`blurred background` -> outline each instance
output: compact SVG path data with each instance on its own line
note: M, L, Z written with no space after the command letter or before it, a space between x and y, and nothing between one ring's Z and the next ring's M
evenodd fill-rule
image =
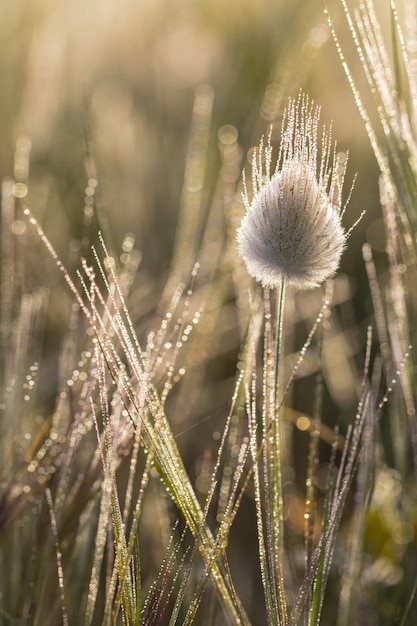
M204 183L208 201L218 169L217 131L226 124L236 127L244 153L257 142L272 121L280 125L280 116L287 97L296 95L301 87L322 107L322 121L328 125L333 120L334 135L342 152L350 149L349 179L358 171L359 176L346 221L352 223L364 208L369 212L361 227L363 231L376 216L376 167L326 24L321 2L255 0L223 3L218 0L181 1L153 0L111 2L88 0L65 3L44 0L5 2L1 6L1 62L0 171L3 177L12 174L16 141L23 136L31 140L31 205L60 251L70 240L82 238L83 200L88 178L86 159L89 149L94 151L100 182L100 197L114 244L119 248L126 232L134 232L146 268L156 273L168 270L182 190L195 91L201 85L210 86L212 102L208 159ZM364 236L358 228L344 260L347 269L354 264L357 246ZM336 23L343 18L337 2L329 6Z

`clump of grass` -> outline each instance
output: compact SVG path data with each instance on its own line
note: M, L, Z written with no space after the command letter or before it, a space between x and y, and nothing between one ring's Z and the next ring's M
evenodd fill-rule
M412 287L416 272L415 223L416 181L415 144L416 86L409 36L415 27L415 14L408 3L387 2L391 32L384 32L375 4L370 0L356 7L345 1L341 2L353 45L359 57L369 91L357 86L362 77L351 74L346 51L341 46L336 30L329 16L329 24L346 74L380 169L380 199L385 229L385 264L387 271L382 272L368 243L364 244L363 251L370 287L386 387L390 393L390 401L380 405L381 414L374 472L363 484L376 485L374 498L370 486L367 510L352 537L353 552L349 572L343 579L339 618L340 623L349 624L370 602L369 594L362 600L355 588L357 577L365 577L368 591L374 584L381 607L372 609L386 624L396 620L405 624L414 597L417 577L414 545L415 521L406 501L414 496L416 472L416 420L414 363L415 329L415 301ZM372 532L388 531L385 553L371 570ZM380 486L382 479L390 477L396 481L398 492L381 505ZM385 579L393 594L384 600L378 583ZM387 508L391 509L392 520L387 524L385 516ZM394 539L400 526L405 534ZM406 367L399 367L407 356ZM407 16L402 25L400 15Z
M340 223L346 156L333 150L329 135L324 132L322 160L318 159L318 114L302 97L290 106L277 171L271 175L272 140L253 154L253 202L240 177L245 152L235 127L224 124L217 133L221 169L209 201L204 192L214 94L206 85L196 91L178 230L168 275L162 288L141 278L141 256L130 233L123 239L121 256L100 237L94 246L93 215L103 218L98 171L89 136L83 250L76 273L61 260L30 205L29 142L22 139L16 152L15 178L4 180L2 205L1 346L0 566L4 573L0 587L1 622L84 624L234 624L405 623L415 600L414 500L416 467L413 297L410 282L415 273L412 132L413 90L406 49L395 6L391 4L396 43L393 82L388 71L388 57L370 1L352 17L344 1L345 14L377 102L385 137L374 130L350 73L349 77L381 168L381 201L387 232L387 273L383 276L368 244L363 250L375 317L375 330L369 325L364 333L346 323L352 316L352 293L343 276L335 274L347 236ZM264 244L292 229L285 252L308 232L303 256L280 257L281 244L267 248L276 272L264 278L265 263L253 273L265 286L253 286L237 253L236 233L246 210L256 217L240 229L240 249L246 261L248 229L262 227L251 249L251 262ZM59 310L67 321L60 340L59 358L54 361L47 349L48 315ZM282 95L273 82L266 90L262 111L280 111ZM65 287L59 308L47 288L56 273ZM222 398L217 415L207 414L207 396ZM276 220L275 212L289 208L298 221ZM321 254L326 256L326 268L317 268L311 281L311 266ZM326 286L309 291L291 291L291 283L308 288L324 281ZM46 272L31 285L34 264ZM403 93L411 94L404 106L394 106ZM404 69L409 87L397 90ZM233 359L233 369L225 374L225 358ZM378 72L381 61L387 71L383 80ZM271 229L261 221L272 216Z
M251 623L235 588L225 552L235 520L252 476L255 480L261 565L269 623L299 619L313 583L316 590L307 610L319 614L325 587L325 555L327 569L339 519L353 473L364 418L361 412L345 453L345 478L330 489L334 479L329 478L327 512L321 538L311 552L296 603L288 596L298 588L295 580L288 588L283 576L288 554L275 525L278 518L282 534L284 522L280 451L282 446L275 414L277 410L277 364L269 357L274 345L280 358L279 337L269 321L270 312L265 299L265 334L261 431L259 436L257 401L249 392L255 390L257 377L255 353L261 337L262 313L254 311L240 374L237 378L235 394L206 489L205 502L201 502L188 476L166 412L172 390L185 373L178 363L194 329L200 320L202 303L195 309L193 290L178 286L165 310L160 327L149 332L144 347L139 343L125 302L139 259L129 238L117 274L115 261L101 240L103 259L93 246L93 266L83 260L77 287L28 207L22 210L61 271L75 299L69 333L62 353L60 389L50 422L25 452L20 471L32 476L40 506L38 524L46 514L51 519L51 531L32 543L34 572L25 589L27 618L38 620L60 615L65 623L75 618L86 623L117 623L120 615L125 623L156 623L161 620L193 622L210 580L214 583L217 596L230 623ZM159 477L185 526L177 541L172 534L159 574L148 591L144 591L140 530L153 475ZM249 415L248 427L234 418L236 409L246 407ZM299 358L297 369L322 317L322 312ZM87 339L80 356L75 349L82 331ZM50 596L45 586L52 578L59 593ZM124 482L119 477L125 456L128 460ZM337 443L334 443L329 475L333 474ZM217 509L214 527L207 522L213 507ZM71 583L77 571L80 587ZM77 587L81 600L73 607ZM41 576L37 570L43 562L46 570ZM14 485L5 492L6 501ZM6 609L10 616L17 609ZM23 518L27 517L25 501ZM92 549L84 550L91 541ZM283 302L278 310L283 314Z

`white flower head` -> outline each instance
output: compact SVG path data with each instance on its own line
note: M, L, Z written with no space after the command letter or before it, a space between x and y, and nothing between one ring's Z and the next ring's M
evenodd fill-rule
M271 175L271 152L270 135L265 147L262 142L254 152L252 164L252 178L253 196L250 201L245 184L243 197L246 211L237 235L239 253L245 262L248 272L266 287L277 287L284 278L287 284L301 290L315 287L336 273L348 237L341 223L343 212L341 204L342 189L346 163L339 160L329 132L324 127L321 137L320 155L318 147L318 128L320 109L309 102L307 96L300 94L297 100L290 100L284 114L279 152L275 172Z

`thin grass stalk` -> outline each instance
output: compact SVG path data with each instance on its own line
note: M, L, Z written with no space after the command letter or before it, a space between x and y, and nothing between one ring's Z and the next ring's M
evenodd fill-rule
M211 533L206 529L204 521L205 517L202 511L200 514L194 506L193 497L191 492L183 491L186 483L178 458L171 449L166 447L167 439L159 439L160 428L154 432L158 438L155 442L157 450L162 445L162 452L158 454L158 458L163 460L162 466L155 460L155 465L161 477L183 514L197 540L200 550L205 558L208 570L213 575L216 570L217 566L215 562L219 555L220 551L219 547L214 544L209 549L210 543L213 539ZM173 481L169 477L172 472L178 472L180 469L180 474L177 479ZM234 594L235 601L239 602ZM165 423L162 428L166 428Z
M113 488L111 494L111 508L115 541L116 563L118 578L118 583L121 587L121 603L114 603L112 623L116 623L116 618L120 606L122 607L123 619L128 625L132 625L136 623L136 606L134 588L130 574L130 568L131 558L128 553L125 534L125 530L120 509L115 483L113 483Z
M309 617L308 622L309 626L314 626L319 623L321 613L323 605L326 579L326 554L330 547L324 544L318 560L312 586L311 597L311 604L309 608ZM332 505L334 498L334 482L336 463L336 455L338 448L338 429L336 426L335 431L334 440L331 449L331 455L329 461L326 488L326 495L322 519L322 537L326 528L330 528L330 520ZM310 559L310 566L313 570L312 556Z
M164 413L159 411L160 428L156 429L145 423L147 434L151 436L151 445L155 452L155 466L167 488L182 512L196 539L210 571L221 592L223 601L228 596L223 584L224 576L215 561L218 556L218 550L211 534L204 521L204 515L200 508L185 471L174 440L170 440L168 427ZM247 623L241 608L239 610L240 615L234 614L233 620L237 623ZM232 589L232 598L240 604ZM232 609L229 604L229 609L234 613L236 607ZM226 585L230 585L230 580Z
M210 505L215 492L217 481L217 475L220 468L221 458L226 448L226 440L232 435L232 419L244 375L244 370L242 370L237 379L230 409L218 451L215 465L212 474L211 483L207 495L204 510L204 520L207 517ZM218 514L222 516L221 526L215 539L217 546L217 555L219 556L224 549L233 519L231 508L235 500L236 492L240 477L244 464L242 461L240 464L240 472L236 469L233 479L229 479L232 485L231 491L227 486L228 494L228 505L225 510L218 510ZM209 581L210 570L206 567L201 577L193 598L189 605L183 624L184 626L192 623L206 587ZM226 570L227 575L231 580L230 573ZM192 556L194 556L195 546L192 552ZM222 482L221 491L224 486Z
M383 149L378 139L369 115L361 97L360 92L354 80L335 29L325 0L323 0L324 12L333 39L344 71L350 87L352 91L356 105L363 121L369 139L381 172L385 176L387 180L392 180L389 165ZM357 37L351 16L344 0L341 1L343 5L348 23L349 29L356 44ZM363 56L359 51L360 45L358 51L362 60Z
M96 429L98 445L103 468L104 477L101 488L101 497L100 508L95 539L95 544L90 579L88 587L88 595L84 621L85 626L87 626L92 623L99 587L100 572L104 556L104 551L107 540L107 530L111 513L111 500L112 480L109 474L107 465L103 449L100 433L94 406L91 398L90 400L94 424Z
M88 397L94 393L97 381L94 375L84 383L81 391L78 405L75 410L75 413L69 427L64 423L64 418L68 418L68 411L66 394L60 394L49 427L50 431L61 436L65 435L65 438L68 443L62 448L60 456L62 460L55 491L54 500L54 511L57 522L60 526L61 532L65 534L65 522L71 515L71 508L64 509L67 500L73 467L74 457L83 434L80 430L80 426L87 413ZM45 447L40 450L41 454L48 453L46 441ZM92 472L95 471L94 462L94 458L91 465ZM84 476L88 473L87 469Z
M391 301L387 303L388 330L390 335L393 357L393 366L389 373L391 379L395 379L400 373L396 364L400 363L415 334L413 326L413 309L408 287L404 277L399 270L400 260L406 261L406 254L401 254L399 243L396 204L391 190L386 188L381 180L380 198L383 211L387 238L386 249L389 261L390 293L394 294ZM403 469L407 455L408 438L405 434L404 421L408 423L411 434L411 446L415 476L417 476L417 431L415 393L415 377L411 367L401 370L401 400L404 406L403 413L403 420L398 429L400 431L397 438L403 445L402 456L397 466ZM415 270L415 259L410 263L410 272ZM394 408L392 419L399 421ZM410 273L409 281L413 280Z
M182 557L177 565L174 574L171 573L170 587L166 594L165 602L160 612L159 621L161 621L168 607L169 603L175 592L175 604L173 610L171 611L170 624L176 624L180 609L184 599L186 588L191 570L191 561L189 566L185 568L185 562L188 556L188 548L182 556ZM181 579L179 587L176 585L181 574Z
M62 556L59 542L57 522L55 517L53 504L51 491L48 487L45 492L49 510L51 522L51 526L54 538L57 569L60 596L61 610L61 614L63 626L68 626L69 623L68 618L68 614L66 606L65 595L64 576L62 564Z
M338 53L374 152L384 180L395 189L399 204L399 212L403 228L403 234L407 245L415 257L417 253L417 245L414 235L417 225L417 215L415 211L417 195L417 182L416 175L411 166L415 153L414 140L412 132L416 90L408 61L408 56L394 1L390 1L393 33L394 68L391 74L388 62L388 57L372 1L368 0L355 14L356 23L350 11L346 0L340 0L354 44L375 102L375 107L385 138L385 142L378 137L354 80L350 70L325 3L325 12ZM401 86L401 76L404 67L407 78L407 86L411 93L411 120L409 119L406 107L404 90ZM381 64L384 68L386 74L381 78Z
M320 370L316 377L313 411L312 415L313 425L310 435L308 460L307 461L306 486L304 541L305 539L305 571L307 572L310 566L313 551L314 531L316 519L316 482L318 463L319 459L318 455L321 427L321 417L324 387L322 374ZM326 308L322 310L323 316L326 310L330 314L328 307L334 288L333 282L326 284L326 296L324 300L324 305ZM320 357L320 362L322 361L323 343L323 335L321 331L319 335ZM308 612L312 609L310 605Z
M107 539L107 535L106 531L108 526L110 514L110 501L108 483L105 477L102 487L102 495L96 533L93 561L88 589L88 597L84 620L85 626L89 626L92 622L99 588L100 573L105 553L105 547Z
M399 622L399 626L405 626L409 623L408 620L408 616L415 596L417 591L417 578L416 576L412 590L402 616L401 617L401 622Z
M262 584L264 592L266 613L268 624L272 626L277 623L279 612L278 608L277 587L275 580L275 565L271 563L268 552L267 545L270 535L269 516L266 512L270 510L269 497L270 493L268 475L266 471L268 458L266 451L269 447L267 443L269 426L266 419L267 409L265 404L267 399L266 384L267 372L270 368L270 344L271 330L269 300L269 292L266 290L264 302L265 310L264 314L265 320L263 388L263 403L262 418L258 424L257 392L257 373L253 365L256 361L256 350L259 339L260 321L260 316L252 318L246 352L247 370L244 375L245 382L246 410L248 418L249 446L252 460L252 464L248 472L231 516L234 518L239 504L250 478L253 476L255 499L259 561ZM261 435L262 441L259 445L257 434L260 423L262 426ZM247 379L250 372L252 379ZM268 538L265 533L269 533Z
M350 543L348 551L348 561L345 568L345 574L342 578L337 619L337 626L348 626L356 621L353 613L355 602L359 592L357 582L360 577L364 546L364 539L371 500L374 486L376 433L376 400L381 381L382 369L382 358L375 364L372 377L372 388L369 409L366 420L364 434L364 446L358 471L357 488L355 496L355 510L353 514L350 531Z
M410 122L407 118L406 103L407 96L403 87L402 72L404 67L407 77L407 86L412 94L416 92L411 75L407 73L407 53L398 19L395 22L395 4L391 2L392 47L393 51L393 77L391 74L388 56L386 52L384 42L372 1L368 0L362 10L356 12L356 21L361 39L365 48L365 57L369 66L367 77L377 104L377 109L390 151L392 162L390 169L396 184L397 194L406 213L411 232L415 232L417 215L414 205L417 194L417 183L415 174L410 164L413 152ZM384 67L384 74L380 79L380 67ZM401 56L404 64L400 67Z
M134 563L135 565L135 574L136 586L135 590L136 594L136 626L141 626L141 617L142 595L141 567L139 543L137 536L131 539L135 549ZM130 553L132 552L131 547L131 543L129 539L128 552ZM138 506L136 510L139 511L140 507ZM134 522L136 518L136 514L134 520ZM137 519L139 516L137 514Z
M251 394L246 382L247 411L249 423L249 439L252 458L253 462L247 474L235 504L229 523L230 527L239 507L240 503L252 476L255 482L255 496L258 532L258 545L262 580L265 596L268 624L279 624L279 602L277 594L276 572L275 561L270 556L273 552L273 546L269 548L272 535L271 526L271 507L269 496L271 491L268 469L268 461L271 457L268 452L272 423L265 418L271 411L268 407L268 402L271 403L269 391L273 390L273 385L270 381L271 375L271 353L272 349L271 340L271 313L269 303L269 292L267 289L264 293L265 321L264 352L263 362L264 366L262 422L262 439L257 449L256 432L258 426L256 400L256 372L252 370ZM303 361L307 349L311 344L312 339L322 321L330 303L327 297L299 354L291 375L285 386L284 392L278 406L279 410ZM252 339L253 352L259 338L259 319L254 328ZM310 583L313 575L311 569L309 576ZM248 363L254 362L252 357ZM261 464L263 469L262 474L260 468ZM248 340L248 347L252 343ZM249 372L252 367L248 365ZM313 560L317 562L316 556Z
M152 583L143 607L141 616L144 624L156 623L158 615L158 611L164 598L165 590L175 562L176 556L184 540L187 527L184 528L178 541L174 544L174 533L178 526L178 520L175 524L169 539L164 558L163 559L156 579Z
M290 624L294 625L298 624L308 598L311 587L314 583L318 568L324 551L331 541L332 535L337 527L337 516L330 516L327 525L324 529L324 531L320 537L318 544L312 556L310 568L303 581L298 591L297 597L290 614ZM312 611L319 611L320 598L318 593L315 595L313 591Z
M232 589L235 594L231 573L228 564L227 556L225 548L232 523L234 519L233 513L236 500L236 495L238 487L249 451L249 445L242 444L239 455L238 464L235 470L232 482L233 486L229 496L228 504L223 514L223 518L217 534L215 538L216 548L213 552L212 556L213 564L222 556L221 564L226 577L229 581ZM203 592L209 580L210 570L206 563L205 570L201 576L199 584L189 611L189 615L194 615L201 600ZM237 605L241 602L236 594L234 597ZM208 509L208 505L205 513L205 515Z
M137 524L141 510L144 488L148 481L149 471L150 455L148 455L141 483L140 492L135 507L128 543L124 551L124 564L118 574L118 586L114 596L114 587L110 587L107 601L113 604L114 622L123 597L126 593L125 584L133 600L131 607L135 606L130 623L137 623L140 615L140 574L140 563L137 559L138 553L136 555L136 560L132 557L134 548L137 543ZM107 404L102 409L105 426L105 442L109 460L106 462L102 453L104 476L109 479L110 495L113 489L114 473L112 458L112 451L117 442L112 441L118 435L112 431L107 409ZM133 446L124 510L121 529L124 534L124 530L127 526L131 500L131 492L137 464L137 458L140 448L140 431L136 431L135 440ZM96 423L98 446L102 446L97 424ZM100 382L100 388L105 390L106 383L104 377ZM120 530L114 534L120 534Z
M315 527L317 506L316 491L316 482L318 462L318 450L320 438L321 414L324 387L321 373L318 373L316 379L313 415L313 427L310 434L309 449L307 464L306 487L305 512L304 543L305 541L305 571L307 572L310 566L314 547L314 531ZM309 611L312 609L310 605Z
M323 523L323 531L311 560L310 570L306 575L300 588L290 617L292 624L297 624L303 610L311 586L319 573L319 584L318 591L313 593L313 608L314 618L320 614L322 600L324 596L325 584L333 552L336 537L347 496L353 481L358 462L358 451L364 418L368 407L369 393L365 389L362 393L354 428L349 428L346 438L335 487L333 491L334 495L327 521ZM368 357L371 351L368 344Z
M219 530L215 538L216 548L212 555L213 562L223 554L222 563L226 577L232 582L226 556L224 549L235 513L233 509L236 498L237 488L244 468L247 455L249 451L249 447L244 441L236 458L232 457L232 461L236 466L232 478L227 478L227 483L222 483L221 492L225 484L228 492L227 501L227 505L225 509L218 509L218 515L221 514L222 520ZM204 513L204 520L208 511L214 492L216 485L216 476L220 466L220 461L226 442L226 438L236 441L237 433L235 433L236 428L231 428L232 424L231 420L241 384L244 376L243 370L238 377L232 401L232 404L217 455L217 459L212 476L211 485L207 495ZM209 580L210 568L206 565L205 570L201 576L200 581L189 608L185 619L184 624L188 624L193 620L204 590ZM237 596L235 602L239 602Z
M133 513L132 523L128 541L125 552L125 567L119 573L119 583L113 603L115 608L120 606L121 598L125 583L126 576L129 575L127 564L132 564L135 568L135 577L131 577L134 594L136 607L135 609L136 621L139 621L141 602L141 587L140 570L141 572L140 562L139 545L137 533L137 529L142 508L142 504L144 492L149 479L149 474L152 464L152 460L149 454L146 459L145 468L141 480L140 490ZM123 527L126 528L126 521L123 521ZM136 547L135 556L133 553Z
M193 546L187 546L179 560L178 557L186 536L187 527L185 526L178 541L174 544L174 535L171 536L166 556L159 571L157 579L152 586L150 595L147 599L141 616L143 625L146 626L161 622L171 600L175 592L175 603L171 612L170 623L177 624L177 619L184 597L186 588L191 570L194 555L197 550L197 546L195 541ZM176 585L181 574L180 586ZM188 565L185 564L188 558ZM190 558L190 550L192 554Z
M123 380L123 390L140 420L149 441L143 440L146 449L150 446L154 453L155 467L169 492L181 511L198 543L200 551L208 565L231 623L244 624L248 623L243 607L218 564L212 561L212 553L218 554L212 534L204 522L204 516L193 488L190 482L177 447L175 439L155 388L144 370L138 366L136 355L132 355L131 346L138 345L134 334L133 345L129 338L128 344L124 345L123 336L132 326L128 317L128 329L119 316L117 327L115 318L111 316L111 322L122 344L123 349L131 364L136 366L135 378L146 399L147 409L145 413L141 410L133 393L131 382L126 379L125 369L120 360L113 342L92 298L88 289L85 290L91 306L91 310L85 305L79 292L45 234L27 207L24 214L28 216L30 223L34 225L42 241L52 256L90 324L94 332L109 371L114 381ZM132 425L136 424L133 418Z
M262 502L262 493L261 482L258 459L257 426L257 408L256 404L257 400L256 387L256 373L254 371L252 381L252 392L247 391L247 408L249 431L251 454L253 462L253 475L255 494L255 499L257 526L258 546L260 569L265 598L265 602L268 624L274 624L274 616L278 614L276 609L277 605L275 587L271 584L271 580L269 572L269 564L266 547L266 542L264 530L264 518Z
M394 0L390 0L390 4L392 16L392 23L397 35L400 46L400 50L403 62L403 66L407 77L407 86L409 86L411 98L414 103L417 103L417 85L415 79L415 75L413 72L413 66L410 60L405 36L401 27L397 7ZM407 20L406 26L412 28L413 22L413 17L409 14L412 13L410 6L406 6L406 12L407 16L410 15L410 21ZM414 22L416 17L414 14Z
M136 615L140 616L141 598L141 566L138 536L137 535L137 530L139 522L139 518L142 511L142 506L145 490L149 480L150 473L152 466L152 459L149 454L146 458L145 467L142 474L140 488L133 515L131 528L127 550L127 558L132 559L133 550L135 549L136 580Z
M274 376L272 430L273 449L272 453L273 463L273 480L272 484L273 494L273 510L272 515L273 523L274 543L275 561L277 569L277 577L280 621L283 625L287 624L288 620L283 567L284 559L284 525L282 479L282 458L281 425L279 417L279 385L280 367L283 339L283 330L286 282L284 277L277 295L277 306L276 315Z
M396 335L397 333L395 322L388 325L384 311L384 306L381 293L378 282L377 273L373 258L372 247L368 244L363 245L363 256L365 263L372 300L379 342L386 372L387 384L394 377L395 365L393 361L394 357L392 353L393 339L392 334L390 338L389 325ZM405 460L404 450L406 436L404 432L402 421L400 418L401 412L398 407L392 413L392 417L389 421L395 466L399 468L404 464ZM388 317L392 317L393 313L387 312ZM398 291L396 291L397 299L399 295ZM403 327L399 332L404 332Z
M263 362L263 391L262 414L261 420L262 424L262 440L258 456L259 460L262 459L262 477L264 517L266 544L267 568L268 577L267 584L267 591L270 601L270 611L268 616L270 624L274 625L278 623L280 613L279 588L277 577L277 560L279 556L276 550L276 530L274 526L273 508L274 488L274 471L273 434L272 430L275 417L274 397L275 391L274 381L275 375L273 354L274 340L271 310L270 292L266 290L264 295L265 317L264 345Z
M271 517L270 513L271 509L269 496L270 488L269 478L266 469L268 465L267 452L270 446L264 445L258 447L256 435L257 427L256 386L256 375L254 372L252 384L252 394L247 398L251 453L253 462L252 469L254 482L258 538L258 549L262 583L265 597L265 603L268 625L272 626L279 625L279 607L278 592L276 580L276 569L273 554L271 559ZM261 451L263 452L262 461L263 471L262 475L259 467L260 463ZM267 441L263 437L263 442Z
M182 575L180 584L179 588L176 593L175 604L172 610L170 619L169 626L176 626L178 622L178 618L181 606L184 600L186 588L191 572L194 554L197 549L196 543L195 542L190 556L188 567L182 567ZM185 626L192 623L195 616L187 615L184 619L183 624ZM189 603L189 608L194 603L193 601ZM187 618L191 620L192 621L187 621ZM199 602L195 604L198 606ZM210 621L207 623L211 623Z
M138 528L140 515L142 511L142 505L145 488L148 484L151 467L150 455L148 455L146 459L145 467L142 474L139 494L135 506L132 517L132 521L127 549L127 559L134 559L135 569L135 574L136 586L135 590L136 604L136 612L137 620L140 620L141 604L141 565L139 545L138 534ZM133 452L134 455L139 453L140 438L137 436ZM135 555L132 554L135 549Z
M115 474L114 444L112 438L109 407L105 373L105 362L96 345L96 360L98 364L98 370L101 408L104 424L104 452L101 457L104 461L104 474L108 477L109 485L110 510L115 541L115 550L116 556L115 567L118 573L118 582L121 589L121 602L114 603L113 614L113 623L115 623L118 611L121 605L124 619L128 624L133 624L135 620L135 610L134 591L131 578L129 575L130 561L127 551L125 532L125 526L119 504Z
M194 620L196 613L209 580L210 570L206 565L200 578L199 583L195 592L192 600L189 604L186 616L183 623L183 626L189 626ZM229 579L231 584L232 581L225 551L223 545L224 539L218 542L218 550L213 556L213 560L218 559L221 554L223 558L222 567L225 577ZM234 599L238 602L238 596Z
M42 491L34 504L34 512L37 525L37 531L34 537L33 553L30 557L33 561L33 583L31 587L33 602L28 609L30 616L30 622L35 626L42 626L45 622L45 616L49 616L52 621L63 621L63 611L68 615L68 610L63 596L64 590L64 571L62 562L60 545L63 541L63 534L58 525L58 519L55 513L55 501L52 501L52 493L50 493L50 503L46 491ZM50 583L51 567L51 557L55 547L56 563L55 567L58 571L58 580L60 593L55 596L55 601L51 603L47 588ZM18 554L22 548L18 545L19 541L18 533L13 535L17 542L13 547L12 554ZM45 532L46 519L44 515L47 511L53 533ZM24 562L28 561L29 555L25 553Z

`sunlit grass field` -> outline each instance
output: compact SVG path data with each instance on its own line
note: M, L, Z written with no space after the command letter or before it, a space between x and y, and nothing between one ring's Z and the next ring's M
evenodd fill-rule
M4 0L0 8L0 176L2 180L0 256L0 625L6 625L296 625L374 626L415 624L417 572L416 266L417 252L417 10L412 0L357 3L353 0L306 1L238 0L71 2ZM338 272L317 288L303 290L264 288L251 277L238 251L236 234L257 187L251 172L264 172L263 147L271 136L273 168L285 128L284 110L304 92L320 110L319 138L332 137L329 160L343 177L343 227L349 234Z

